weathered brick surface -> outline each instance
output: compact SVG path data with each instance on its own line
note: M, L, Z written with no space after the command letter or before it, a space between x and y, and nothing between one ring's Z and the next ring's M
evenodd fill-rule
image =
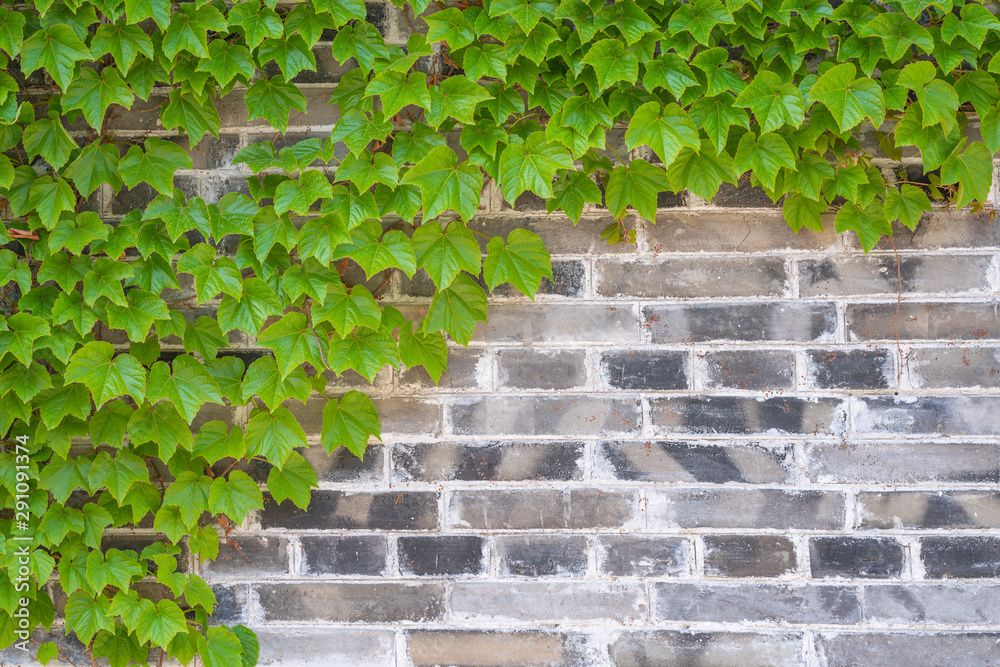
M262 665L643 667L685 665L979 665L995 663L1000 637L1000 306L1000 228L983 216L945 210L927 213L915 233L899 228L894 247L885 241L866 257L852 235L789 230L775 204L743 179L707 206L684 193L662 195L656 225L627 217L637 243L608 246L598 236L611 220L605 208L593 206L576 226L562 215L547 216L537 197L520 196L512 208L490 185L469 227L494 237L522 227L540 234L553 256L553 280L544 280L535 303L502 285L468 348L450 342L449 371L435 384L422 368L383 369L372 386L355 374L327 377L330 396L357 388L371 394L382 416L382 444L373 440L363 460L321 447L323 396L288 403L310 438L301 451L317 470L319 483L308 512L270 499L233 534L214 562L182 564L207 578L218 598L214 622L248 624L260 633ZM248 124L241 91L232 91L220 108L222 131L193 148L194 169L176 175L175 187L213 203L228 192L247 192L243 171L231 164L237 150L277 135L261 118ZM307 137L327 137L340 112L325 100L346 67L330 58L329 31L315 49L318 72L300 75L309 106L276 141L281 147ZM413 320L426 313L430 284L421 272L412 279L392 278L381 296ZM424 23L386 2L368 2L368 12L391 44L401 45ZM151 201L155 193L142 185L89 203L111 222ZM108 128L123 136L164 135L154 112L114 118ZM109 545L140 550L153 536L149 520ZM197 416L242 426L247 410L213 405ZM251 338L232 336L233 352L249 363L259 355ZM268 467L253 462L249 474L265 485ZM439 72L442 60L426 58L418 67ZM358 267L350 266L347 281L366 282ZM232 236L218 243L222 253L236 252ZM209 306L184 313L191 318L213 314ZM607 139L624 150L621 129ZM158 90L143 109L163 102Z

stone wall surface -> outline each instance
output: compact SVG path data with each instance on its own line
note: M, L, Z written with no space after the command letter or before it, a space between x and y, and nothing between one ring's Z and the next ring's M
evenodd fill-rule
M421 369L382 370L372 388L356 376L330 377L331 392L365 386L382 412L384 439L358 461L342 450L329 457L318 444L323 399L287 404L308 431L320 483L308 512L267 499L213 563L190 563L216 588L219 622L247 624L261 637L261 665L352 667L762 665L985 665L1000 662L1000 228L984 216L938 210L865 257L853 236L789 231L774 203L746 182L709 202L665 193L656 225L629 218L637 243L607 246L598 233L612 221L596 206L576 226L527 196L512 205L490 188L472 227L492 236L520 226L539 233L552 253L554 273L534 303L500 289L468 348L452 346L449 373L435 386ZM207 137L193 151L196 169L176 175L176 187L211 200L247 186L232 158L241 147L277 136L260 121L248 124L238 90L225 99L221 137ZM302 81L311 104L278 143L329 134L338 112L324 101L341 72L324 41L316 49L320 70ZM415 316L427 306L429 280L392 275L382 299ZM100 190L91 203L108 220L148 203L154 194L141 187L116 194ZM121 136L167 136L154 113L130 113L116 121ZM411 20L389 5L369 7L391 41L404 44ZM244 424L247 412L209 406L200 417ZM231 353L255 359L254 341L233 337Z

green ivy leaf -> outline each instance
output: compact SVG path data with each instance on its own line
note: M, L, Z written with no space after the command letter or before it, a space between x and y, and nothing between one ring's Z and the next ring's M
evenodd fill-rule
M845 204L838 213L835 220L836 232L855 231L866 254L877 244L882 235L891 235L892 231L891 224L885 220L882 202L876 199L868 206L863 208L855 204Z
M140 616L137 626L136 633L140 643L151 641L157 645L164 646L177 634L186 631L187 626L184 614L177 604L171 600L161 600L154 606L147 607Z
M314 323L329 322L340 335L346 335L357 326L362 326L377 329L380 323L382 312L370 291L362 285L354 285L349 293L342 283L331 283L327 288L324 302L313 306L312 315Z
M129 632L127 628L119 626L112 632L101 630L94 639L93 648L94 657L103 657L108 659L110 667L125 667L132 664L142 663L148 656L148 652L140 644L137 638Z
M99 74L90 68L82 68L80 77L73 80L68 86L62 99L63 110L81 109L88 123L97 130L101 130L107 108L113 104L118 104L126 110L130 109L135 96L114 68L106 68Z
M182 355L174 359L172 371L166 362L158 362L153 365L150 371L148 387L148 397L150 401L168 400L174 405L187 423L191 423L202 406L207 403L223 404L217 383L203 365L190 357Z
M181 5L171 15L170 24L164 32L162 46L164 56L169 60L174 60L180 51L186 51L199 58L207 58L209 54L207 40L207 32L223 32L227 27L226 19L212 4L197 6L193 3Z
M354 370L371 382L382 368L387 364L397 368L399 364L397 345L389 333L362 328L355 332L342 337L336 336L330 341L328 359L330 368L339 374L347 370Z
M104 239L108 237L109 229L94 212L84 211L72 217L64 216L57 223L49 236L48 243L50 251L57 252L64 247L72 254L79 255L88 244L98 239Z
M98 631L103 630L114 633L114 623L110 613L110 600L102 595L95 596L82 591L78 591L70 596L65 605L65 618L67 630L72 629L80 640L89 644L90 641Z
M289 313L260 333L258 343L273 350L283 379L303 363L309 363L315 368L320 369L324 368L317 338L307 325L306 318L302 313Z
M287 377L282 378L277 368L274 358L266 356L254 361L248 368L242 383L242 402L248 403L255 394L270 408L276 408L286 401L293 398L303 403L307 402L312 390L302 367L295 368Z
M209 497L209 509L214 514L224 514L238 523L242 523L251 510L261 508L263 503L262 492L256 483L245 473L238 470L230 472L228 478L222 477L216 477L212 482Z
M127 495L135 486L139 482L147 480L149 473L145 463L136 455L128 451L118 451L113 459L108 452L101 450L95 459L89 474L89 487L95 489L106 488L108 492L119 504L123 503Z
M114 348L109 342L95 341L86 344L72 355L65 372L66 382L82 382L93 392L95 403L99 409L110 399L125 395L131 396L136 402L142 402L146 394L146 372L140 363L129 354L114 355Z
M483 181L480 170L467 162L459 164L457 156L452 148L445 146L437 146L407 172L400 181L404 184L413 184L420 188L424 218L431 219L450 209L458 213L465 220L470 220L478 208Z
M65 129L59 119L50 119L46 118L32 123L25 128L22 139L25 150L30 158L40 154L55 170L61 168L67 161L71 153L78 148L77 143Z
M77 158L67 166L63 173L68 178L72 180L77 189L83 196L88 197L103 183L108 183L116 193L120 190L124 182L119 172L119 152L113 145L94 142L84 147Z
M431 95L427 87L426 74L419 72L412 72L408 74L389 70L380 74L367 86L366 94L379 96L381 101L384 114L390 117L394 116L407 105L416 105L429 110L431 106Z
M190 274L194 277L198 301L203 303L212 299L221 292L240 299L242 293L243 283L239 269L233 260L226 257L217 257L215 248L208 244L198 244L184 253L177 265L178 270Z
M647 145L653 149L665 165L671 164L682 149L688 147L696 151L700 149L700 141L697 129L689 116L678 105L673 103L663 106L657 102L649 102L640 106L633 116L625 135L626 144L630 150L639 145Z
M554 197L546 201L547 212L551 213L558 209L562 209L575 224L579 221L586 203L602 203L602 193L595 183L584 172L576 171L570 171L564 178L557 181L554 186Z
M602 93L615 83L621 81L634 84L638 77L638 57L625 43L616 39L606 39L593 43L582 60L589 65L595 70L599 86L593 93ZM709 0L710 4L715 4L713 0Z
M242 645L238 637L225 627L208 627L206 634L198 634L198 646L199 654L207 667L232 667L241 663Z
M165 461L170 459L178 447L189 451L193 444L193 435L173 404L168 402L160 402L154 406L143 405L132 414L128 426L128 432L132 442L138 444L153 442L159 446L160 458Z
M884 203L884 214L889 221L898 220L913 232L919 223L923 211L931 211L932 207L927 195L920 189L912 185L904 184L898 190L891 188L886 192Z
M862 77L858 79L856 66L851 63L845 63L831 68L816 81L810 90L810 97L828 107L842 132L852 129L867 117L876 128L881 125L885 115L885 103L881 86L870 78Z
M263 118L273 127L281 132L287 130L290 110L294 109L305 114L306 108L306 99L303 93L292 83L288 83L280 76L259 79L246 91L245 100L249 114L249 121L258 118Z
M186 93L179 89L175 89L170 93L167 104L160 115L164 127L168 129L181 128L189 135L191 146L197 145L207 132L218 138L221 126L221 122L215 106L210 100L202 101L194 93Z
M821 219L821 215L827 207L825 201L816 201L809 198L798 196L788 196L783 203L783 217L791 229L797 234L803 227L823 233L823 227Z
M795 157L786 140L776 133L763 133L758 137L754 132L747 132L741 139L734 159L734 163L737 173L741 173L751 169L766 187L773 189L779 170L783 168L796 171Z
M70 26L62 24L55 24L34 33L24 41L21 51L21 69L25 76L29 76L39 68L44 68L62 90L66 91L74 75L76 63L93 58L91 52Z
M449 287L436 292L431 302L428 313L422 324L422 333L429 333L444 330L462 345L467 346L472 336L477 321L486 321L487 296L483 290L468 274L460 273Z
M672 35L682 32L689 32L700 44L709 45L709 37L713 29L717 26L735 24L733 17L722 4L713 0L696 0L692 3L680 5L670 17L669 30Z
M992 182L992 155L983 143L977 142L965 147L966 140L964 139L941 166L941 182L946 184L951 183L958 183L958 191L955 198L956 207L961 208L975 201L986 202Z
M154 58L154 48L151 38L138 26L119 22L117 23L103 23L98 25L91 43L92 58L100 58L106 54L110 54L118 67L119 71L127 72L135 61L138 54L142 54L148 58Z
M17 313L8 317L6 321L6 327L0 330L0 358L8 352L25 366L32 364L32 356L36 340L50 333L50 325L42 318L24 313Z
M145 139L144 149L133 145L118 166L124 183L131 189L141 182L145 182L162 194L171 195L173 191L173 173L179 169L192 169L192 159L185 150L170 142L155 138Z
M169 319L166 303L156 295L141 289L133 289L128 292L125 306L110 302L107 306L108 317L107 322L110 327L124 330L131 341L138 342L144 341L156 320Z
M370 398L358 391L349 391L338 401L328 401L323 410L323 421L322 444L327 451L331 453L338 447L345 447L358 458L363 458L369 437L374 436L381 441L381 427L376 408Z
M615 167L607 181L606 198L609 210L616 219L624 217L626 207L631 206L644 218L651 221L655 220L657 200L659 192L669 190L669 182L666 174L662 168L656 167L641 159L637 159L626 165Z
M533 299L540 286L542 277L553 279L550 256L539 236L525 229L514 229L509 233L506 244L501 237L492 237L487 246L487 256L483 264L483 275L491 291L503 282L509 283L524 294Z
M294 416L287 408L280 406L271 411L258 408L252 411L246 430L247 453L252 456L263 456L276 465L283 465L295 447L306 447L306 434Z
M425 270L439 289L448 286L458 273L464 270L473 275L479 275L481 264L481 251L478 243L473 235L464 224L458 221L447 223L436 221L430 221L418 227L413 233L413 245L418 267Z
M287 499L303 510L307 510L311 496L311 488L318 485L316 473L307 460L299 452L292 451L282 466L272 466L268 474L267 487L275 502L280 503Z

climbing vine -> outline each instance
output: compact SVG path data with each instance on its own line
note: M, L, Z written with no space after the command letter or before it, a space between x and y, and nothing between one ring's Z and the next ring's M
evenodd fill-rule
M552 269L542 241L526 229L482 240L467 226L491 183L510 202L531 191L575 224L587 208L603 206L620 222L630 209L653 222L659 192L684 190L707 200L744 174L781 206L790 228L823 230L823 212L833 210L836 232L854 231L867 253L897 220L913 230L933 200L958 207L982 207L991 184L992 153L1000 150L1000 25L993 5L975 2L779 0L485 0L402 3L400 15L418 29L403 45L387 43L360 0L281 1L37 0L0 9L0 302L0 500L0 646L28 647L32 631L53 626L59 590L66 630L113 667L172 657L188 664L197 654L207 667L257 664L257 641L247 628L210 623L217 599L203 578L177 568L183 545L203 559L214 559L230 530L263 504L263 492L306 509L318 477L299 451L307 437L288 405L324 396L321 444L360 456L381 427L374 403L361 391L330 392L324 372L355 371L371 382L382 367L423 366L436 382L447 367L446 336L465 346L486 314L487 293L505 282L532 298ZM296 82L322 48L348 67L324 100L340 112L330 135L283 146L264 141L243 148L234 160L248 171L247 189L209 202L174 188L174 172L194 166L185 145L160 137L116 137L111 120L139 106L196 146L207 135L219 136L222 98L243 100L247 117L283 133L308 102ZM434 295L422 317L409 318L377 297L393 272L412 276L421 269L433 280ZM100 218L93 197L146 186L156 193L150 204L115 221ZM106 529L148 527L163 537L138 552L100 547ZM235 332L272 353L249 363L220 353ZM241 423L195 422L204 405L243 406ZM891 168L911 146L918 151L923 170ZM603 233L610 242L631 238L618 221ZM36 648L43 663L61 650L49 640ZM981 140L968 130L970 113L979 121Z

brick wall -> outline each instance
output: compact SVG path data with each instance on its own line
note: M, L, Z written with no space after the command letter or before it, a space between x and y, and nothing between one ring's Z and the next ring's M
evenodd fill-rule
M534 303L500 290L469 348L452 347L449 372L436 387L422 370L382 371L370 391L383 417L385 444L371 447L362 462L341 451L329 458L318 445L322 399L289 403L316 445L307 452L321 479L308 513L270 501L234 535L241 551L224 546L216 563L192 564L213 584L220 601L217 621L251 625L261 638L261 665L423 666L428 665L826 665L927 664L986 665L1000 645L1000 307L1000 229L984 217L942 211L927 215L915 235L901 228L893 247L887 242L866 258L853 237L790 232L767 197L745 184L726 188L712 203L664 193L656 226L633 219L638 243L607 247L598 234L611 220L596 207L575 227L526 195L513 208L491 189L471 226L492 236L523 226L540 234L553 254L554 277ZM260 120L248 125L238 90L224 101L222 136L206 138L193 152L196 169L176 176L176 186L210 200L246 186L231 157L244 145L276 137ZM277 143L328 135L338 113L324 101L342 71L323 42L315 48L320 72L300 75L311 106ZM421 273L412 280L394 277L383 298L410 315L422 312L433 285ZM117 194L99 190L91 204L109 220L148 203L154 195L142 187ZM391 42L404 43L411 21L390 5L370 4L369 13ZM114 121L120 136L166 136L153 113L131 113ZM199 417L243 423L246 411L214 408ZM368 386L355 375L329 379L333 390ZM254 359L253 341L233 337L234 353Z

